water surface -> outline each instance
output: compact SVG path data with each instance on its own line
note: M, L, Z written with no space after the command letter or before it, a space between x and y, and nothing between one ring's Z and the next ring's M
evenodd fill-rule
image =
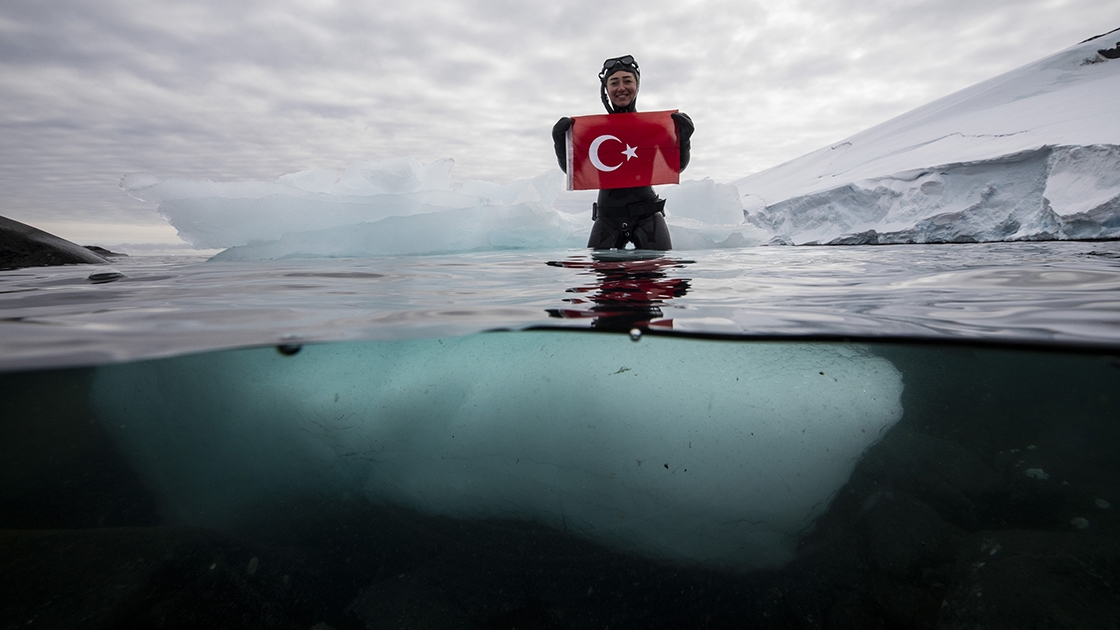
M222 263L180 258L125 258L112 265L125 276L113 282L93 283L87 277L101 268L81 266L27 269L0 273L0 369L89 364L228 347L299 342L459 335L483 330L537 326L589 327L617 305L631 309L626 317L660 330L755 336L812 336L974 340L1115 348L1120 342L1120 242L1048 242L884 247L758 247L723 251L673 252L664 258L642 261L595 260L586 250L480 253L463 255Z

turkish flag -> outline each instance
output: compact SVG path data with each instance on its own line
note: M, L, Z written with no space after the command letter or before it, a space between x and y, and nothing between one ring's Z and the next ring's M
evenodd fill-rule
M567 135L567 162L568 190L608 189L647 186L658 184L679 183L680 165L679 143L675 123L670 115L678 110L653 112L608 114L573 117L573 123Z

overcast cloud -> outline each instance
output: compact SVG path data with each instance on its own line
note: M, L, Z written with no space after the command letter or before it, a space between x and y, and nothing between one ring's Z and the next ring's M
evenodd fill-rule
M353 160L413 156L423 162L452 156L456 180L483 179L504 183L555 168L549 131L558 116L601 113L596 74L604 57L633 53L643 68L640 110L681 108L698 123L687 178L734 179L791 159L933 100L1120 26L1120 3L1091 0L822 0L816 1L678 0L530 2L499 0L476 1L346 2L326 0L147 2L139 0L5 0L0 6L0 213L84 243L145 242L175 238L153 207L127 198L116 185L127 172L213 180L275 179L284 174L317 167L343 168Z

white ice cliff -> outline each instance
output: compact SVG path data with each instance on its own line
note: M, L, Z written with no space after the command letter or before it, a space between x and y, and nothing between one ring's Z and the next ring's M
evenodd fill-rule
M548 332L485 333L455 338L306 346L292 357L267 347L97 367L90 400L96 416L147 482L169 521L223 527L250 513L259 501L308 493L363 493L375 502L389 502L440 516L534 520L623 551L666 561L738 570L781 566L792 558L799 540L847 480L859 457L901 417L902 376L890 362L849 344L734 343L648 336L635 344L627 335Z
M1112 47L1120 32L1081 44L935 101L837 143L765 171L735 181L751 223L798 244L809 242L958 242L1047 239L1120 238L1120 68L1120 62L1097 52Z

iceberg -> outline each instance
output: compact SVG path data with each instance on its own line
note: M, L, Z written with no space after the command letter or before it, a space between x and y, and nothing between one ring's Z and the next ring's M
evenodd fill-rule
M368 257L388 255L425 254L514 249L575 248L585 245L584 226L567 215L533 204L516 204L447 209L432 208L429 212L388 217L379 221L315 230L292 231L274 240L231 247L214 256L214 261L248 261L272 259L328 257Z
M423 166L412 157L378 162L356 162L340 173L331 169L318 169L281 176L276 182L218 182L157 179L147 175L128 175L121 180L121 188L135 199L157 203L159 212L178 230L179 236L199 249L219 249L273 241L288 235L302 242L315 239L313 234L303 239L296 235L372 223L395 217L397 226L405 218L455 210L468 212L498 206L539 216L552 227L551 239L563 241L567 236L556 211L548 211L562 184L560 176L548 175L504 186L468 181L457 191L452 189L451 177L452 159L442 159ZM426 253L442 250L437 246L403 253ZM439 234L453 240L453 225ZM419 219L417 234L422 236L423 223L429 219ZM319 254L345 256L352 252L344 251Z
M91 409L151 489L169 523L229 527L250 514L259 501L318 494L363 495L374 501L456 518L533 520L619 550L664 561L742 571L783 566L793 557L799 541L847 481L861 455L901 418L902 377L893 364L858 345L835 343L734 343L647 335L635 344L628 335L534 331L478 334L455 338L406 340L238 350L97 367L91 389Z
M579 196L563 193L564 177L559 170L506 184L474 180L453 184L450 172L454 162L450 157L424 165L411 157L377 162L355 162L341 172L331 169L316 169L282 176L274 182L225 182L162 180L142 173L122 177L121 188L133 198L158 204L158 210L177 230L181 238L199 249L224 249L215 260L234 261L318 257L360 257L517 249L579 248L585 246L591 223L590 200L574 213L570 209ZM665 188L663 193L672 209L668 220L678 249L704 249L759 244L771 238L763 229L745 223L736 188L703 179Z

